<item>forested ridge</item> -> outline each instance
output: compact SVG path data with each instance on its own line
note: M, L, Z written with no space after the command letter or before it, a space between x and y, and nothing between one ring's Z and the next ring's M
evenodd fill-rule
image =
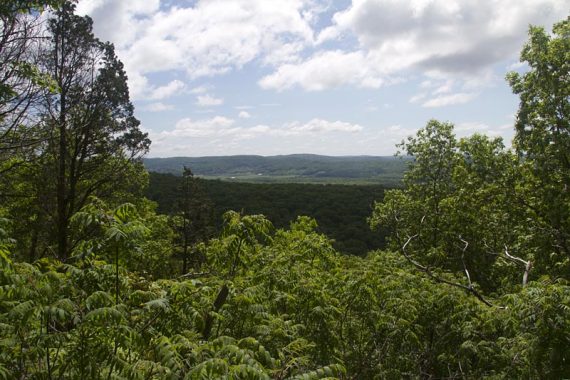
M233 182L268 183L303 183L374 184L394 187L399 186L408 158L404 157L396 158L392 156L343 156L339 157L305 154L296 154L292 155L267 156L181 157L157 158L146 158L142 161L149 172L166 173L180 175L184 167L190 167L195 175L210 179L220 179Z
M385 231L374 231L369 228L367 220L371 213L375 201L383 199L384 187L375 185L300 184L284 183L265 184L253 183L235 183L216 180L205 180L201 178L194 178L198 198L209 205L212 233L220 232L223 226L222 215L227 211L236 210L246 214L262 214L270 220L276 228L285 228L299 216L310 216L318 222L317 230L333 240L333 247L341 253L364 255L368 252L385 246ZM149 184L145 194L151 200L157 202L157 212L172 215L180 211L180 200L184 190L182 177L169 174L149 172Z
M401 188L386 190L374 205L367 220L371 228L386 236L386 247L361 257L339 253L314 219L299 215L287 226L276 226L263 215L229 211L223 214L219 231L212 230L213 206L192 168L184 168L168 213L157 212L157 204L144 196L150 178L141 162L151 143L139 124L129 97L126 74L111 45L94 37L91 18L76 16L74 3L65 0L3 1L0 11L0 379L434 379L483 378L506 379L558 379L570 377L570 79L570 17L555 25L551 34L538 27L529 27L529 41L522 47L521 59L528 67L524 73L508 73L507 80L520 99L512 148L499 139L478 134L457 139L453 123L432 120L398 146L400 155L411 158ZM44 23L44 8L53 10Z

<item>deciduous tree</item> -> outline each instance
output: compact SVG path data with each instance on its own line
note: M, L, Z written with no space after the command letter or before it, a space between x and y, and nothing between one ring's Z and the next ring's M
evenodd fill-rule
M570 267L570 17L554 26L552 36L540 27L531 27L529 33L530 38L521 53L521 61L528 65L528 71L522 74L511 72L507 77L514 93L520 95L520 104L515 124L516 132L514 143L516 149L524 162L525 178L522 199L534 213L533 223L534 229L532 242L539 257L536 264L545 270L566 273Z

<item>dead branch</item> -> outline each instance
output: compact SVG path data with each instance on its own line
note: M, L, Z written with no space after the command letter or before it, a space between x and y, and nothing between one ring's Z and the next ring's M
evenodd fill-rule
M492 307L496 307L504 310L504 307L495 305L489 301L484 298L471 284L468 286L462 284L447 280L433 273L429 267L422 265L411 257L407 252L406 249L409 244L412 240L418 236L418 234L409 237L405 243L401 248L402 253L408 262L409 262L413 265L419 270L423 272L434 281L438 283L443 283L455 287L462 289L473 295L483 303L487 306Z
M528 276L530 271L532 268L532 263L530 260L526 261L518 257L514 256L513 256L508 252L508 248L505 244L504 249L505 255L511 260L518 263L523 264L525 268L523 276L522 285L524 288L526 285L528 280Z

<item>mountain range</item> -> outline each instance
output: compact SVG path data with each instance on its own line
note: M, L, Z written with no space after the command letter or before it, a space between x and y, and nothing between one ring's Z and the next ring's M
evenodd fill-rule
M205 178L242 182L260 182L265 183L286 182L309 183L328 183L381 184L389 186L398 185L410 159L391 156L328 156L308 154L295 154L293 155L263 156L251 155L194 157L144 158L144 164L148 171L181 175L184 167L190 168L195 175Z

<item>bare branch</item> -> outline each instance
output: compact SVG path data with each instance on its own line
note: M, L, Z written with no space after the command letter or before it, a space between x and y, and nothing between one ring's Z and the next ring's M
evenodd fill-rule
M413 259L411 257L407 252L406 249L409 244L412 240L418 236L418 234L408 237L405 244L401 247L401 251L405 258L413 265L418 269L428 275L434 282L442 283L465 290L473 295L483 303L487 306L492 307L496 307L502 309L506 308L504 307L495 305L489 301L484 298L471 284L468 286L458 283L447 280L433 273L429 267L422 265Z
M519 263L525 266L522 283L523 288L527 284L528 278L529 273L532 268L532 263L530 260L526 261L518 257L514 256L513 256L508 252L508 248L505 244L504 249L505 255L511 260Z
M461 258L463 267L468 281L468 284L469 288L472 288L472 284L470 275L465 262L465 253L469 245L469 243L460 236L459 235L459 239L464 243L464 248L463 246Z

